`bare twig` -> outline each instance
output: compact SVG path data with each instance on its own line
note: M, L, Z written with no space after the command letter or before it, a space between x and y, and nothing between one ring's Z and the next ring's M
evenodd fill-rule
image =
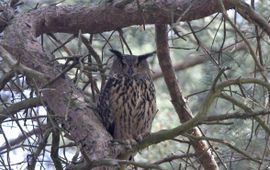
M263 16L258 13L253 9L248 4L241 0L229 0L229 2L233 4L236 8L237 12L243 17L248 20L248 21L253 22L256 24L265 31L268 35L270 38L270 26L268 22Z
M237 27L229 17L226 11L224 4L222 0L218 0L219 3L221 7L223 14L226 19L235 30L240 36L244 41L246 44L253 59L256 65L260 70L261 71L265 70L264 69L260 62L259 62L253 49L251 45L240 30Z
M241 154L245 156L249 159L257 163L260 163L260 161L258 161L258 160L254 158L250 155L244 151L235 146L228 142L224 140L210 137L198 137L188 134L183 135L191 138L194 140L204 140L208 139L207 140L216 142L224 144L227 146L240 154Z
M20 110L27 109L33 107L40 106L42 105L41 101L39 97L35 97L37 98L33 98L27 99L22 101L11 105L6 108L1 109L0 112L1 113L0 116L0 122L3 122L6 118L10 117L11 114L14 114L20 111Z
M9 63L14 70L20 72L21 74L25 74L30 77L38 79L42 77L43 78L49 78L46 75L31 68L27 67L18 61L15 60L13 56L11 56L11 54L2 46L0 46L0 53L3 58L8 62L6 63ZM43 80L46 81L46 80L47 79Z
M165 157L162 159L158 161L154 162L154 164L161 164L166 162L170 162L177 159L182 159L188 157L194 157L197 155L195 154L190 153L186 154L182 154L180 155L173 154L169 155L166 157Z

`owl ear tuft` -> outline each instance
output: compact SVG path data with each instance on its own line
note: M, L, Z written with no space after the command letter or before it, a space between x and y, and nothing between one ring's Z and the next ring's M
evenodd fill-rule
M123 54L117 50L111 49L109 50L115 55L122 60L123 58Z
M156 51L142 55L138 56L138 59L139 63L144 60L145 60L149 57L154 55L156 52Z

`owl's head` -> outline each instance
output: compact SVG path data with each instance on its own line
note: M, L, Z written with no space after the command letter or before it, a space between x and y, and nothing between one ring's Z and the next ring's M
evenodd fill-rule
M109 50L115 55L115 56L110 72L111 75L118 74L132 78L133 77L139 77L150 76L150 71L149 66L147 62L147 58L153 55L156 52L149 53L142 55L138 55L140 56L122 54L122 53L116 50L112 49Z

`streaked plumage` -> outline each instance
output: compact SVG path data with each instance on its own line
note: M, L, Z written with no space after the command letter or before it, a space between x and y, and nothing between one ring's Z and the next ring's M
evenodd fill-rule
M105 126L115 139L125 142L133 143L135 141L141 140L145 136L150 133L152 122L156 113L156 107L155 90L153 82L151 78L151 72L146 59L153 54L147 54L139 56L121 54L119 51L111 50L115 55L108 79L101 92L98 104L98 111Z

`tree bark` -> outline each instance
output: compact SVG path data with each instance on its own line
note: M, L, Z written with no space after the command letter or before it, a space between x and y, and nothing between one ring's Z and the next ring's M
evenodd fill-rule
M67 33L78 33L80 29L84 33L98 33L117 29L134 25L153 24L157 23L170 24L176 21L189 21L205 17L220 11L219 3L215 0L179 0L175 1L157 0L149 0L148 2L140 1L140 7L138 8L136 0L122 8L115 7L114 5L109 2L99 6L53 6L41 8L24 14L18 17L24 20L29 20L26 22L30 27L35 36L38 36L43 33L54 33L58 32ZM228 10L234 7L226 0L223 2Z
M185 99L182 94L181 90L177 82L169 52L168 39L167 25L161 24L163 25L156 25L156 38L157 54L159 61L160 66L163 73L164 79L166 83L172 100L171 100L181 122L185 122L193 118L193 114L187 104ZM219 169L213 155L212 156L211 150L206 142L202 140L197 141L189 140L194 149L197 157L200 162L204 168L208 170L215 170ZM190 130L187 133L200 137L203 136L198 127L195 127Z

